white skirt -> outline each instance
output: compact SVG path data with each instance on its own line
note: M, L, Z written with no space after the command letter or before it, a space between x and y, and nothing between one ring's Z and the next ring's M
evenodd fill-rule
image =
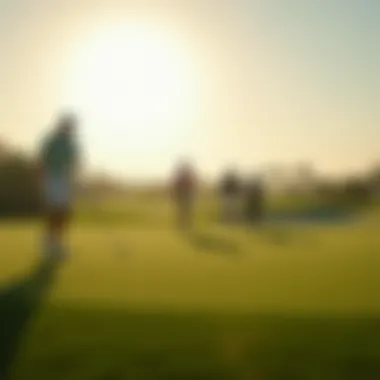
M47 175L44 180L44 196L45 204L49 207L64 207L69 205L71 200L71 196L70 185L69 181L66 176L54 175Z

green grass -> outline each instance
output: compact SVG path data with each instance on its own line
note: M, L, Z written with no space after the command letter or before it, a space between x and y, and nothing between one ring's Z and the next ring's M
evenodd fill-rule
M38 262L40 231L38 223L4 222L0 226L0 279L2 286L0 297L0 374L7 372L10 379L71 379L206 379L313 380L380 379L380 258L379 213L374 211L362 219L347 224L305 225L296 224L268 226L255 232L241 227L226 228L212 221L216 206L208 203L200 207L195 230L190 234L182 234L172 228L170 210L167 203L134 199L98 205L82 204L70 236L72 259L58 266L44 265Z

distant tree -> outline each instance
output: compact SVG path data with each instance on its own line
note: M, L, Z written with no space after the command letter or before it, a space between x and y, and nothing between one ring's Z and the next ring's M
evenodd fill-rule
M92 175L91 177L83 177L78 185L78 190L77 194L86 199L95 199L100 200L112 196L123 194L126 192L126 185L120 181L108 175L103 173L103 174Z
M312 190L315 184L316 180L316 174L314 168L312 164L307 162L303 162L303 163L298 164L296 168L296 181L298 186L300 187L301 191L308 191Z
M370 173L369 179L373 193L376 195L380 195L380 163L373 167Z
M31 160L24 155L19 153L11 152L0 147L0 217L11 216L30 216L38 214L41 209L39 186L37 174L37 168L36 163Z
M372 199L372 195L373 195L370 183L367 180L358 178L353 178L346 181L343 186L342 190L342 194L343 200L347 203L354 205L364 205L369 203Z
M264 173L265 181L267 185L269 188L282 191L283 190L287 187L288 183L288 174L286 168L279 164L271 164L265 169Z
M1 141L0 142L0 162L4 161L9 155L9 150L5 144Z

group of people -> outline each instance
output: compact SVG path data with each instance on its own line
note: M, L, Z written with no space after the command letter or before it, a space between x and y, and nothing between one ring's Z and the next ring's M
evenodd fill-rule
M240 222L257 223L261 221L264 215L264 205L265 201L263 184L258 177L253 177L247 180L241 179L237 171L232 169L226 172L219 181L218 191L220 202L220 218L225 223L233 223ZM183 227L187 227L191 226L193 218L198 187L198 181L195 171L189 163L182 163L175 172L174 179L172 185L172 194L177 205L177 220L179 225Z
M63 115L58 121L56 126L43 141L40 151L39 159L40 169L40 181L45 208L46 224L44 240L44 253L48 256L64 258L68 251L64 245L65 239L65 233L70 220L71 212L73 183L79 166L79 154L75 136L76 135L77 119L72 115ZM224 222L235 222L243 220L257 222L263 217L264 193L262 185L257 178L250 181L242 181L234 170L229 170L221 180L219 186L221 217ZM191 226L195 208L198 186L197 176L192 166L185 162L177 167L171 187L171 192L177 211L177 220L180 227L187 228Z
M227 222L244 221L250 223L257 223L261 221L264 215L265 197L264 187L261 179L257 176L253 176L247 179L240 178L238 172L234 170L228 170L222 178L219 185L221 197L221 201L222 219Z

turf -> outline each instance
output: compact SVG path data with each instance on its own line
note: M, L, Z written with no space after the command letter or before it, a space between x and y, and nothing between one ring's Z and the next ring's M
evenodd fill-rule
M226 379L295 380L300 379L363 380L380 378L380 260L379 212L373 212L352 221L328 224L279 223L252 230L246 228L221 226L210 218L213 210L203 207L192 233L182 233L171 226L168 205L161 202L153 205L141 200L137 202L100 205L96 207L82 206L70 235L71 257L67 262L54 264L39 259L39 224L31 222L5 222L0 225L0 279L2 286L0 298L0 379L105 379Z

